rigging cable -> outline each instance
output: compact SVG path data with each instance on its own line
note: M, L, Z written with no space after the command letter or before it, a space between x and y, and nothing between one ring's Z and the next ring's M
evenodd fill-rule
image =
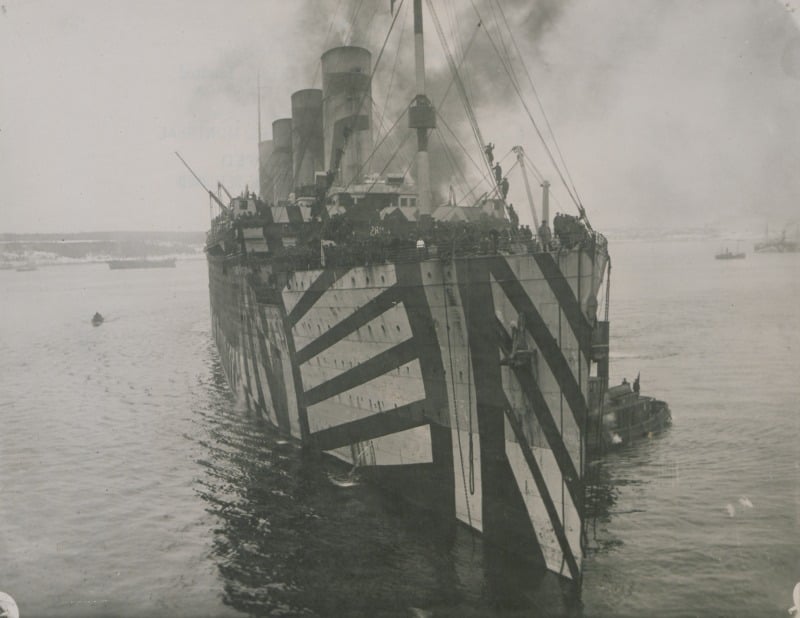
M464 184L463 187L468 187L467 182L460 168L456 163L455 158L441 131L437 127L433 133L438 136L442 144L448 161L453 171L453 175L459 174ZM465 199L468 196L464 195Z
M538 168L536 168L535 164L526 151L525 156L526 161L531 165L534 170L534 174L537 180L541 185L544 181L544 176ZM550 200L558 207L558 211L564 211L561 201L558 197L558 194L551 190L550 195Z
M349 188L361 174L367 165L375 155L380 147L386 139L388 139L394 129L405 116L407 112L407 107L396 120L386 133L380 142L375 146L370 154L360 167L355 175L345 187L343 192L346 192ZM397 155L407 139L406 137L401 144L400 147L396 148L394 154L390 157L390 161L394 159ZM386 168L385 166L383 172Z
M490 186L490 189L483 194L482 198L489 195L493 194L499 190L498 183L493 181ZM468 194L472 194L477 187L483 182L487 181L487 177L484 175L471 189ZM516 160L506 171L506 175L512 171L518 163ZM508 152L502 159L498 161L498 164L502 164L509 155L514 150ZM493 175L489 178L493 179Z
M484 146L484 142L477 121L475 114L466 92L463 82L461 78L440 23L438 16L434 8L432 0L426 0L432 18L450 69L462 100L463 105L479 149L483 152ZM487 170L491 172L491 167L487 159L484 156L484 161L487 167Z
M500 190L499 186L495 185L492 189L483 193L477 201L472 205L473 207L478 206L482 202L488 199L492 199L498 194ZM516 160L506 171L506 176L520 163Z
M554 145L564 169L579 203L582 203L576 187L565 160L545 110L542 102L523 57L507 19L505 13L499 0L495 0L515 50L535 97Z
M397 148L398 144L398 140L397 133L392 133L399 121L399 119L386 131L386 126L385 117L379 121L378 134L383 135L376 146L374 148L374 152L371 152L367 161L377 155L379 148L384 142L388 140L388 146L393 149ZM370 98L375 108L380 109L381 108L385 114L386 108L382 108L374 99ZM402 119L403 115L407 110L405 107L401 113L400 119ZM408 158L404 154L403 158L404 162L408 162ZM376 137L373 141L374 144Z
M324 47L327 48L328 46L328 41L334 25L338 16L343 0L338 0L336 7L331 18L327 32L324 39ZM320 62L317 61L313 79L312 80L312 87L315 86L321 70Z
M388 109L394 84L394 79L401 54L400 55L400 50L403 40L403 38L408 20L404 19L402 22L401 30L398 39L398 47L395 56L395 60L390 77L384 106L379 117L379 123L383 126L383 120L386 110ZM377 136L380 137L380 132Z
M399 146L392 155L376 178L372 183L369 188L364 194L369 194L378 182L378 181L394 160L394 159L411 136L412 132L408 132ZM406 174L407 175L412 163L409 163L404 173L404 178Z
M441 120L443 125L455 140L461 150L467 158L473 165L481 176L480 180L472 190L468 191L468 194L472 194L477 186L486 181L489 176L486 172L482 170L472 157L469 151L465 147L459 139L456 133L451 128L441 115L437 113L437 118Z
M521 91L508 68L503 63L503 65L522 104L551 162L571 199L582 215L585 215L583 207L573 193L554 157L551 150L522 95ZM487 36L498 57L502 57L494 40L487 29ZM470 0L474 10L480 19L480 13L475 5L474 0Z
M345 45L350 45L352 40L353 35L355 28L357 16L361 9L363 5L364 0L359 0L358 4L355 5L353 13L350 20L350 29L344 41Z
M372 80L376 70L388 42L388 39L395 22L398 17L403 5L403 0L401 0L401 4L395 13L393 21L375 65L370 76L370 83ZM457 136L447 124L439 114L439 117L456 140L463 151L480 173L480 168L460 141ZM391 133L397 125L402 115L390 128L378 144L374 147L372 152L365 163L371 159L386 139ZM465 50L464 55L461 61L462 63L477 37L477 34L483 23L478 22ZM442 105L446 99L455 81L455 75L453 75L444 94L435 109ZM400 149L404 146L408 139L407 136L396 149L395 153L392 157L392 159L397 155ZM365 166L363 164L356 175L356 178L361 174ZM392 80L397 64L397 58L392 73ZM409 163L405 175L407 175L411 166ZM352 180L345 189L346 190L352 184ZM383 168L381 173L387 169L388 165ZM375 181L370 188L370 190L376 185ZM401 30L400 41L402 41L402 36L403 32ZM407 112L407 106L403 113ZM387 107L388 105L388 96L387 98ZM374 99L371 100L375 103ZM400 56L398 54L396 58ZM403 28L405 27L405 22Z

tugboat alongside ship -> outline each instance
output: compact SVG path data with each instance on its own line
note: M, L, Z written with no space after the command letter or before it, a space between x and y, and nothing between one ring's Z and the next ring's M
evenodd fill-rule
M278 430L302 442L308 451L329 453L381 486L468 528L494 546L525 557L580 585L584 549L585 489L589 444L601 419L614 408L622 433L628 408L637 423L658 406L651 399L608 388L609 350L608 304L610 264L606 238L592 228L582 204L564 181L578 214L549 216L549 183L542 178L541 209L535 208L527 176L528 157L520 146L511 149L522 172L535 227L520 226L518 216L507 200L508 181L471 112L467 114L490 188L478 198L436 206L427 143L441 116L426 94L422 0L413 0L417 94L403 115L417 142L415 179L406 172L370 174L364 172L377 148L372 139L372 79L377 66L366 48L339 46L321 55L322 89L299 90L291 96L292 117L273 122L271 140L259 140L259 196L247 190L225 203L185 163L217 209L206 242L212 329L230 388ZM471 110L455 64L447 58L465 108ZM434 4L428 2L429 13L447 52ZM598 317L598 297L605 285L605 316Z
M640 379L638 375L632 386L625 378L619 385L605 389L597 380L590 386L590 405L591 409L587 444L590 455L595 458L612 449L652 437L666 429L672 424L671 412L666 402L640 394Z

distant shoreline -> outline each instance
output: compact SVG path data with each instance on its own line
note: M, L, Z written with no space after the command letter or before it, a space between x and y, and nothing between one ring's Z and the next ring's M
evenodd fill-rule
M62 265L78 263L101 263L118 259L173 258L184 259L203 256L205 232L93 232L66 234L45 233L27 234L0 234L0 267L6 268L27 265Z
M152 239L179 238L198 238L201 242L205 237L206 231L108 231L84 232L0 232L0 242L49 241L101 241L148 238Z

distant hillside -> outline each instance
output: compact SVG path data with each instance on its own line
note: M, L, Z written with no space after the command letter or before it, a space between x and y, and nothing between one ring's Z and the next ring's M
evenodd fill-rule
M102 261L109 259L172 256L190 256L202 254L205 236L204 232L94 232L90 233L55 234L0 234L0 266L8 266L24 263L48 264Z

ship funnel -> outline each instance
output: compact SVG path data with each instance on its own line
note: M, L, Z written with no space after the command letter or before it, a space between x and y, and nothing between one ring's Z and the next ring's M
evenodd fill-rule
M371 53L364 48L351 46L332 48L322 56L324 151L326 169L337 172L337 182L344 186L358 180L357 176L365 171L361 169L367 158L372 144L371 121Z
M266 140L259 143L259 196L263 201L272 202L273 198L273 178L272 169L273 163L272 159L273 151L273 140Z
M295 92L291 97L292 121L293 185L299 195L307 194L314 195L315 176L316 172L325 170L323 126L323 91L318 89L306 89Z
M275 120L272 125L273 135L273 143L272 170L274 190L273 195L273 201L276 205L279 201L287 201L293 188L292 133L292 122L290 118Z

